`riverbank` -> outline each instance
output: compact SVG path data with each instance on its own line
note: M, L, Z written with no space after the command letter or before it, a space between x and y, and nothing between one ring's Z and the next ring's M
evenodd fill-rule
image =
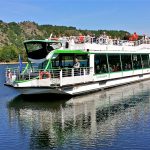
M0 64L19 64L19 62L0 62ZM28 62L23 62L21 63L26 64Z

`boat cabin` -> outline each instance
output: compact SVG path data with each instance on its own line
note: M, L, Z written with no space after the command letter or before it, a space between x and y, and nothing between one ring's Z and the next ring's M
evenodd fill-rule
M62 45L61 42L57 41L41 40L27 40L29 41L25 41L24 44L28 58L31 59L41 59L45 58L48 54L50 52L55 49L57 49L61 48Z
M81 50L74 50L62 49L62 44L60 41L42 40L32 40L28 41L25 41L24 43L28 58L28 59L30 63L30 67L34 66L38 66L38 69L46 70L49 69L71 68L74 66L76 57L79 61L80 65L80 67L89 67L89 57L88 52L84 52Z

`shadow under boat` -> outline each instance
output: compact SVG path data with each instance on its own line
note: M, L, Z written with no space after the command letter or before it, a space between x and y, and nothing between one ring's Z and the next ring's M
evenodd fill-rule
M39 109L37 110L44 109L56 109L60 107L60 105L64 106L66 105L66 101L70 99L70 97L62 95L56 95L58 94L54 95L44 94L42 95L29 95L23 96L25 95L19 95L12 99L8 104L8 106L9 108L18 109L26 108L31 109Z
M17 92L18 90L18 95L15 97L23 98L21 99L32 101L40 101L42 98L42 101L50 100L50 101L62 99L70 99L72 96L69 94L63 92L59 90L51 88L41 87L40 88L36 87L26 88L26 87L24 88L16 88Z

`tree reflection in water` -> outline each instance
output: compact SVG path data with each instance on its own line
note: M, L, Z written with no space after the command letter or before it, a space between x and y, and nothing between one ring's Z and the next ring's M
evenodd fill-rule
M149 95L150 91L148 82L142 82L129 85L123 86L108 90L98 92L82 96L74 97L69 100L59 100L51 102L38 99L38 101L27 101L21 98L17 98L8 103L8 107L10 124L14 125L18 123L19 132L22 133L22 136L29 136L31 149L49 149L56 148L63 149L75 147L78 149L89 148L95 146L100 148L107 144L107 145L111 145L120 128L122 127L126 128L126 125L130 122L135 122L143 116L145 111L149 111ZM143 111L141 112L141 106L143 107Z

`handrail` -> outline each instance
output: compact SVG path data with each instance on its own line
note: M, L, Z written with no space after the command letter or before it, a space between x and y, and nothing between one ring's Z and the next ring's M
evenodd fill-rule
M112 45L127 46L137 46L143 44L150 44L150 38L142 39L140 39L136 41L125 40L117 39L112 39L107 36L105 37L101 36L99 37L85 36L81 36L83 38L80 38L80 36L71 36L69 37L62 37L60 41L64 42L65 41L71 44L70 45L74 44L72 43L77 44L82 44L89 43L93 44L94 43L102 45Z
M33 79L37 78L35 79L40 79L40 74L44 75L44 74L48 76L46 77L57 78L61 78L68 77L88 75L90 74L91 67L82 67L75 69L77 68L70 68L54 69L48 69L46 70L42 69L38 69L35 67L33 67L31 71L31 69L26 69L26 73L25 71L24 74L20 74L19 69L20 68L6 68L6 79L7 77L8 72L11 72L12 76L15 76L16 78L16 80L28 80Z

